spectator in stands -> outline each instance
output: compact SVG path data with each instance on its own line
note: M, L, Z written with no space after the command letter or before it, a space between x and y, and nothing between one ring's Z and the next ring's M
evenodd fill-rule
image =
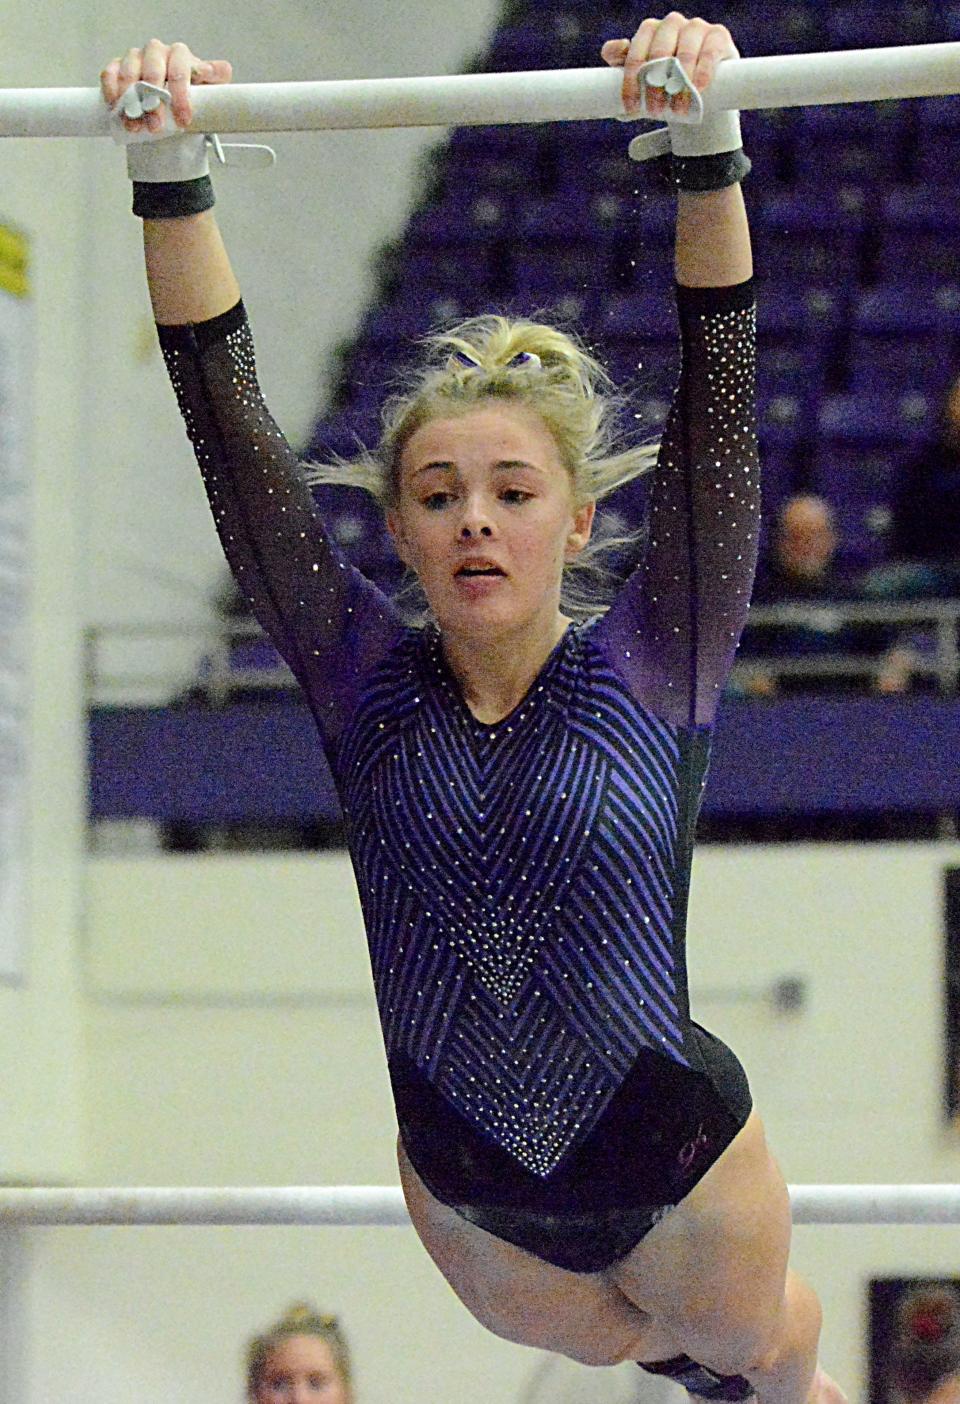
M937 434L906 467L901 487L893 507L892 552L898 563L913 565L913 570L901 570L890 578L890 586L900 597L960 596L960 379L958 375L945 397Z
M282 1318L250 1342L247 1348L247 1397L251 1404L353 1404L350 1355L346 1340L336 1317L320 1314L310 1303L300 1302L291 1307Z
M888 1371L890 1404L960 1404L960 1296L954 1283L933 1283L912 1289L903 1296L898 1304L896 1319L896 1334L891 1347Z
M875 653L887 645L886 632L875 627L846 623L832 605L862 599L858 579L842 568L837 556L839 541L832 508L825 499L810 494L790 498L778 514L771 551L759 567L753 597L754 606L785 605L810 607L791 610L789 622L772 626L747 626L740 645L739 659L761 656L804 657ZM863 679L820 674L778 679L773 670L759 666L745 678L744 689L753 695L772 695L780 691L810 690L863 688Z
M825 499L811 495L791 497L782 508L777 520L773 553L759 567L753 597L754 603L774 603L788 599L817 600L847 598L853 593L846 577L842 575L837 564L838 537L832 508Z

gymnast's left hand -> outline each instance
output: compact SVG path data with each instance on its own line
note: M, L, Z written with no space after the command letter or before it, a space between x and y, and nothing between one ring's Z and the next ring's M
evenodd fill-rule
M675 10L663 19L646 18L631 39L612 39L602 45L601 56L609 66L624 68L623 99L626 112L633 114L638 110L640 98L639 70L647 61L676 56L698 91L703 92L712 80L718 64L726 59L740 57L728 27L698 18L690 20ZM647 109L656 112L665 112L669 103L673 112L682 113L689 107L689 93L676 94L671 101L663 91L647 87Z

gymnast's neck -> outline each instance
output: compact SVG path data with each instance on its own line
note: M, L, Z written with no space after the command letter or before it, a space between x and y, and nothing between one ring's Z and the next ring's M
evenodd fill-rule
M572 621L558 611L554 616L538 616L518 627L504 632L493 632L485 636L445 628L442 633L442 646L445 659L459 686L465 703L475 719L485 724L494 724L510 714L523 699L552 652Z

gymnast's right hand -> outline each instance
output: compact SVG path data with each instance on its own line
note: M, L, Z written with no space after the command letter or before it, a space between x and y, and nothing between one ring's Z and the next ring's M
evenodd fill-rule
M106 65L100 75L101 91L106 102L111 108L132 83L142 80L169 90L172 100L172 113L175 123L182 128L188 127L193 115L189 93L191 84L219 84L231 82L232 66L228 60L206 61L194 55L187 45L181 42L167 45L153 38L144 48L130 48L124 57L115 59ZM135 132L144 128L151 131L160 131L164 124L163 110L156 110L139 119L123 118L127 131Z

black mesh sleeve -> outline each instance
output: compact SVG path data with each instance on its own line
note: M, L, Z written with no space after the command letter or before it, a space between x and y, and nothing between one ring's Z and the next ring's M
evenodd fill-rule
M188 434L195 451L225 554L244 596L307 695L326 742L334 742L353 710L363 674L377 662L398 634L401 625L389 601L342 557L321 519L298 460L267 410L258 384L252 338L242 302L210 321L187 326L158 326L161 347Z
M755 401L755 309L752 279L739 285L715 289L677 288L682 347L680 378L662 440L651 492L650 537L644 561L629 579L609 612L597 626L598 640L641 702L666 720L688 726L712 722L748 610L757 559L760 501Z

